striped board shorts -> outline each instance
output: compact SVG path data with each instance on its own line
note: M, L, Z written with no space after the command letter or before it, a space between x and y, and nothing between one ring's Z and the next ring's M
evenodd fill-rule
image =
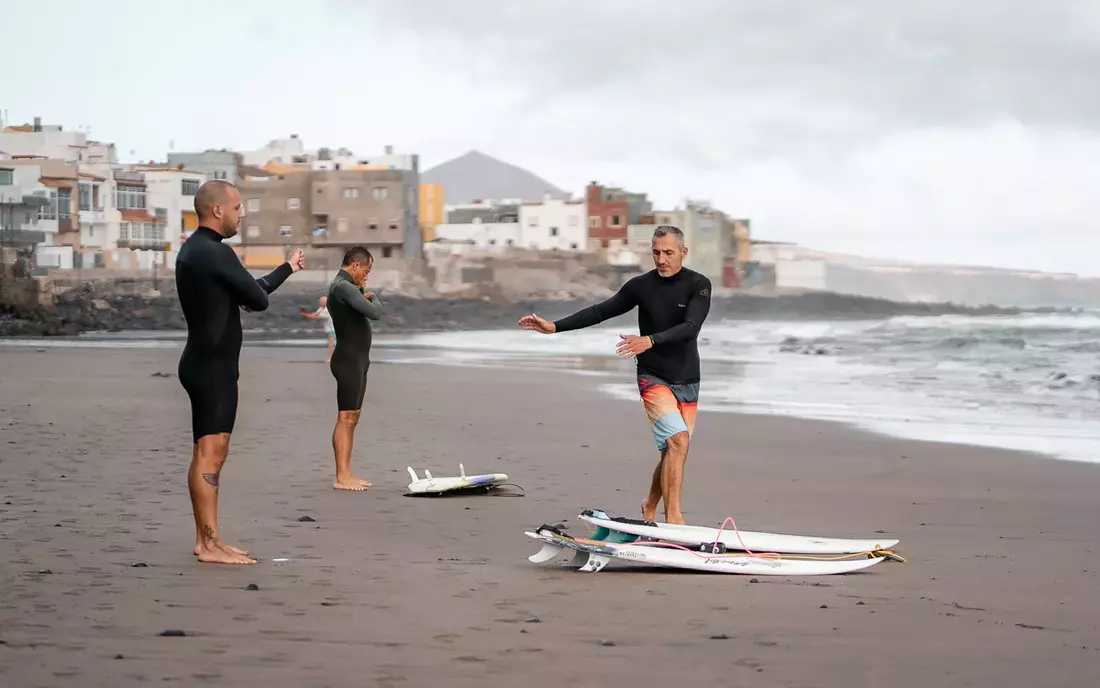
M681 432L686 432L690 438L694 429L700 387L699 383L673 384L647 373L639 373L637 380L640 393L658 450L663 452L667 447L669 438Z

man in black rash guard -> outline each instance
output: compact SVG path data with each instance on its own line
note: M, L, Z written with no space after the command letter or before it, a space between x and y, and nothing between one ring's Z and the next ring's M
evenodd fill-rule
M330 362L330 370L336 381L338 413L332 439L336 465L336 478L333 485L334 489L364 491L372 484L355 476L351 470L351 456L355 432L359 419L367 385L372 337L372 330L369 320L379 320L383 311L376 294L362 291L373 264L373 257L367 248L356 246L346 251L341 269L330 284L328 295L328 308L336 333L336 343Z
M178 296L188 329L187 339L178 367L179 379L189 397L192 411L193 455L188 474L188 482L196 526L196 543L194 552L203 563L254 564L248 553L221 540L217 522L217 502L220 473L226 459L238 402L239 356L242 344L240 310L263 311L269 306L268 296L292 274L304 267L304 253L297 250L290 260L260 279L253 278L230 246L221 242L237 234L242 212L240 194L234 185L222 179L205 182L196 194L194 203L200 226L183 244L178 254L175 273Z
M546 334L586 328L623 314L638 306L639 335L622 335L617 350L620 355L636 357L638 387L661 458L652 476L650 491L641 506L643 519L654 522L659 503L664 499L666 523L684 524L680 501L684 467L695 422L700 382L700 364L696 338L710 310L711 282L707 277L682 265L688 252L681 229L663 224L655 230L651 246L656 270L631 278L612 298L554 322L548 321L533 314L519 319L520 327Z

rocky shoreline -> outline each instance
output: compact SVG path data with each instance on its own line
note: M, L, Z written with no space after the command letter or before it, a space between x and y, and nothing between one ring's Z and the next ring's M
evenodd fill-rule
M55 308L0 309L0 337L38 336L75 336L86 332L139 331L179 331L186 328L174 291L139 294L120 293L85 284L57 296ZM378 333L400 333L447 330L482 330L514 327L518 317L533 312L553 319L595 302L599 299L552 299L510 300L499 298L420 298L380 292L387 314L375 325ZM948 304L905 303L829 293L807 293L775 296L740 294L713 299L710 319L878 319L897 315L930 316L949 314L986 315L1010 315L1025 312L1055 312L1060 309L1029 309L990 307L965 307ZM315 325L301 316L299 308L316 309L316 289L281 289L272 296L268 311L242 314L245 328L275 332L297 330ZM630 313L622 319L632 321L637 317Z

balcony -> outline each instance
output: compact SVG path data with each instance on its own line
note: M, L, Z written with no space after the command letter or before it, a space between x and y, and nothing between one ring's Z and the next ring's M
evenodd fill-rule
M151 239L119 239L116 244L118 248L135 250L156 251L170 251L172 247L171 243L166 241Z
M101 224L106 222L104 210L82 210L79 211L79 219L81 223L97 224Z

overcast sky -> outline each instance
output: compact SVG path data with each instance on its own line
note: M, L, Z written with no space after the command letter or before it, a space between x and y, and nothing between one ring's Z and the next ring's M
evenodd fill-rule
M1100 276L1100 192L1100 2L1089 0L828 0L198 0L164 4L138 0L1 0L7 66L0 73L0 106L16 124L40 116L48 123L90 127L92 138L115 142L123 160L164 159L166 152L219 147L251 149L296 132L309 148L345 146L366 155L392 143L400 151L419 153L426 168L474 148L518 165L578 194L590 179L647 192L662 209L691 198L708 200L732 215L751 218L756 238L799 242L812 247L888 258L1032 268Z

